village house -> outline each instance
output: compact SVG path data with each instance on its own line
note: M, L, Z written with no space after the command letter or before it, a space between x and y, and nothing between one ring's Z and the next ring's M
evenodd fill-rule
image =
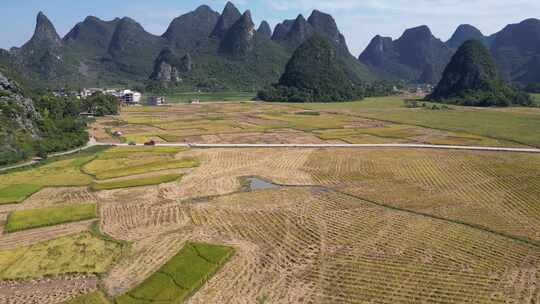
M165 97L159 96L151 96L150 98L149 96L148 103L149 105L154 106L164 105L166 102L166 101Z

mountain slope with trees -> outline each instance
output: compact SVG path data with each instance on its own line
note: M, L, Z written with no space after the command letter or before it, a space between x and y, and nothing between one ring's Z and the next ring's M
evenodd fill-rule
M540 53L540 20L532 18L516 24L510 24L500 31L490 36L486 36L479 30L471 25L465 24L458 27L449 40L444 43L431 35L428 28L423 26L408 30L397 40L387 37L375 36L365 50L361 53L359 60L369 66L371 71L383 79L402 80L413 82L428 82L435 84L442 74L442 69L449 61L453 53L466 41L472 39L480 41L490 50L499 71L499 77L506 82L512 82L524 85L540 83L540 73L537 72Z
M430 83L434 84L438 82L445 66L452 56L452 50L441 41L433 36L430 30L427 26L421 26L415 28L407 29L400 38L394 41L393 38L377 36L372 40L364 52L360 55L359 60L370 67L372 71L384 79L401 80L423 83Z
M444 71L442 79L431 95L427 97L430 100L447 103L469 106L499 106L522 105L529 105L533 104L528 94L516 90L504 84L499 80L496 66L489 51L481 41L475 40L468 40L459 48Z
M22 48L12 50L12 54L22 69L23 75L35 86L47 87L120 86L150 85L153 90L204 90L208 91L235 90L254 91L277 81L297 46L316 32L327 36L338 45L342 59L348 62L348 73L358 79L372 79L368 70L349 53L345 40L331 16L315 10L307 20L303 19L297 32L283 33L290 38L299 33L292 44L276 39L268 23L263 21L257 30L249 12L242 13L229 1L221 14L204 5L173 20L163 35L157 36L147 32L139 23L127 17L106 21L91 16L79 23L63 38L58 35L52 23L43 13L38 14L35 34ZM178 76L159 72L163 62L163 54L167 49L180 58L189 59L191 69L178 69ZM164 70L175 65L163 65Z
M298 48L287 65L284 73L280 78L279 83L268 89L259 93L259 97L264 100L273 101L304 102L326 102L347 101L362 98L361 86L353 82L348 76L344 64L338 58L338 49L324 35L314 34Z

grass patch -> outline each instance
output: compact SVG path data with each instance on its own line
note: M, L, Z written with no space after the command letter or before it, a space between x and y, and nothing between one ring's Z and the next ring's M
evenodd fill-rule
M207 281L234 253L234 249L230 247L198 243L188 242L181 250L155 273L132 290L116 299L116 304L149 303L160 303L165 304L180 303L191 295Z
M183 148L165 147L131 147L127 148L115 148L101 154L94 160L83 167L84 171L94 176L99 180L103 180L166 170L171 169L190 168L198 166L199 162L193 158L189 157L178 159L175 158L175 154L187 150Z
M5 228L6 232L13 232L37 228L50 226L67 223L92 219L97 217L97 208L95 204L80 204L68 206L14 211L9 214Z
M121 245L103 240L89 232L84 232L44 242L29 246L21 247L14 249L0 251L0 279L18 279L39 278L47 276L77 273L97 274L106 272L121 253Z
M141 165L131 166L128 164L121 168L104 171L95 173L95 177L99 180L103 180L147 173L171 169L191 168L195 167L199 165L198 161L191 158L182 159L173 161L163 160L147 163Z
M249 101L254 99L257 93L251 92L207 92L203 93L191 92L184 93L163 95L166 99L167 103L187 103L191 101L196 99L202 102L220 102L218 101L236 102Z
M14 184L0 187L0 205L4 204L19 203L21 202L42 188L42 186L30 184Z
M48 159L32 167L17 169L6 173L0 174L0 204L23 202L25 198L44 187L67 186L85 186L90 185L93 179L90 175L86 174L81 171L81 167L95 158L97 153L101 152L109 148L107 147L96 147L68 156L64 156Z
M63 303L64 304L110 304L110 303L107 298L102 294L104 293L97 291L99 292L95 292L84 295L81 296L68 301Z
M166 175L154 176L150 177L138 178L110 181L98 182L94 182L90 188L95 191L106 190L135 187L155 185L171 182L177 180L183 176L183 174L170 174Z

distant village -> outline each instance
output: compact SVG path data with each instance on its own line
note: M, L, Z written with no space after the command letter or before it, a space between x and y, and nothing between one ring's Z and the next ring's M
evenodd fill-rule
M108 95L115 96L123 105L132 106L140 105L144 103L143 98L143 94L137 91L128 89L114 89L92 88L84 88L78 92L74 91L58 90L53 92L54 95L58 97L75 97L79 99L85 99L97 93L100 93ZM144 104L156 106L164 105L166 102L165 97L161 96L149 96Z

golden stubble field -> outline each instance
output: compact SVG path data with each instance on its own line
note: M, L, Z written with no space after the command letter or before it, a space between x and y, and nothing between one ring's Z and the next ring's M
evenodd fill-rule
M91 126L91 133L98 141L111 143L128 142L143 143L152 139L160 143L251 143L290 144L346 143L359 144L390 143L418 143L487 146L525 146L537 142L528 138L521 139L523 132L512 132L512 138L494 128L494 132L478 128L476 118L487 120L491 117L502 122L517 120L515 124L507 127L517 129L530 117L529 113L481 111L473 116L469 110L457 107L446 110L409 109L405 107L399 96L390 98L379 98L376 102L369 100L356 103L332 105L322 104L290 105L253 102L237 103L219 103L171 105L158 107L125 107L119 116L114 117L100 118ZM430 121L420 121L415 117L431 117ZM449 117L457 121L455 125L448 125Z
M233 246L236 252L235 256L190 299L188 303L255 303L263 298L272 303L539 303L540 292L540 155L480 152L397 149L360 150L348 149L205 149L180 151L174 154L174 159L196 159L200 165L187 171L181 180L160 185L93 192L84 187L44 188L20 204L1 206L3 212L55 205L57 200L67 204L94 203L98 205L100 230L109 237L129 244L100 277L63 275L44 280L20 281L3 281L0 285L1 300L7 303L58 303L75 295L100 290L111 296L122 294L148 277L176 253L187 240ZM0 235L0 249L11 250L94 229L84 222ZM256 176L281 186L277 189L242 191L242 177ZM56 293L45 291L53 283Z

